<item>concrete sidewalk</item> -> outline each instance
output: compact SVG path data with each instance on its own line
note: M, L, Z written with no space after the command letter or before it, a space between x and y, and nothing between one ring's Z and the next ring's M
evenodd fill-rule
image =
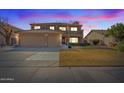
M0 51L4 51L13 50L14 49L13 46L3 46L5 47L0 47Z

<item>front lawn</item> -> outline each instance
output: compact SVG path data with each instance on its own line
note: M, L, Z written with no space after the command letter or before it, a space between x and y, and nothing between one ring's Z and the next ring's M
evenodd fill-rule
M124 54L123 52L119 52L115 50L109 49L99 49L89 48L85 48L83 49L74 49L62 50L60 53L60 66L124 66Z

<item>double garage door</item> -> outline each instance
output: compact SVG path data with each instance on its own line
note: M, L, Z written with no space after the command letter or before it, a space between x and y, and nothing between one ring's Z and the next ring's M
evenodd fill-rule
M56 33L22 33L20 36L20 46L23 47L27 47L34 48L32 47L37 48L44 48L49 47L53 48L56 47L60 47L61 43L60 38L60 34Z

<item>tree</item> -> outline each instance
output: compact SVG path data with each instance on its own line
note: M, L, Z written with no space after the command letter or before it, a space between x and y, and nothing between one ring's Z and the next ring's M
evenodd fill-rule
M10 45L10 39L12 34L12 30L9 25L8 23L8 19L4 17L1 17L0 15L0 33L5 39L5 41L6 45Z
M110 35L111 35L117 39L119 41L120 41L124 40L124 24L122 23L118 23L114 25L113 24L109 30L108 28L109 34Z

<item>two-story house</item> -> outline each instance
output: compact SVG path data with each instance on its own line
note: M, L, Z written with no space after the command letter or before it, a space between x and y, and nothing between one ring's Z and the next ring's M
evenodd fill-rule
M34 30L50 30L55 31L62 32L62 44L73 43L82 43L83 35L83 30L81 30L82 25L78 24L80 23L75 22L73 23L33 23L29 25L31 25L31 29Z
M63 45L61 44L76 43L82 43L83 35L83 31L81 29L82 25L79 24L75 22L76 23L69 24L71 23L34 23L30 24L31 26L31 30L27 30L20 33L19 37L20 39L20 43L19 41L20 46L25 47L60 47Z

